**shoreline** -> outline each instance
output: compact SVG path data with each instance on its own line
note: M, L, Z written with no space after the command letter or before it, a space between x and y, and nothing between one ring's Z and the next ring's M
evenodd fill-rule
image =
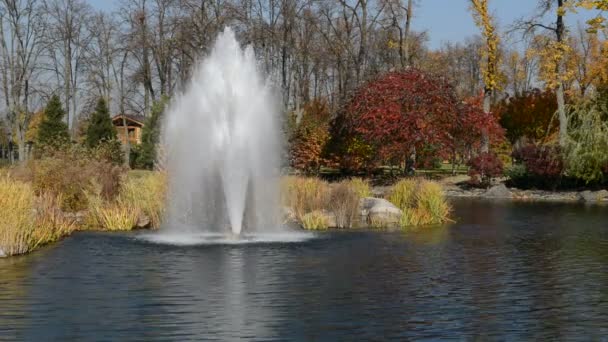
M495 199L506 200L517 202L548 202L571 203L602 204L608 204L608 190L590 191L591 190L578 191L558 191L536 190L525 190L514 188L507 188L504 184L500 184L487 189L466 189L456 186L444 187L446 197L451 198Z

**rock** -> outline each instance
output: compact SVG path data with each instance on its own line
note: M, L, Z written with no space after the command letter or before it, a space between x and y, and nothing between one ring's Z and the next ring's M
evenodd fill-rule
M136 228L142 229L143 228L147 228L150 226L151 222L150 218L146 215L142 213L142 214L139 215L136 224Z
M7 256L5 252L0 248L0 258L5 257Z
M608 201L608 190L601 190L597 192L597 200L603 202L604 202Z
M499 184L489 189L484 193L484 197L493 198L512 198L513 196L512 192L503 184Z
M283 222L296 222L297 220L297 218L294 210L292 209L294 208L284 206L284 207L281 208L281 216L283 220Z
M366 198L361 199L360 205L361 211L361 215L367 223L373 224L375 226L390 227L399 225L402 214L401 210L387 200L379 198L366 197Z
M591 203L608 201L608 192L607 190L593 191L586 190L578 193L578 197L580 201Z

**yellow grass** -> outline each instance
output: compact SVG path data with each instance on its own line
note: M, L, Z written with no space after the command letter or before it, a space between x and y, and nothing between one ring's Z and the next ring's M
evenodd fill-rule
M149 218L151 227L157 228L161 225L165 205L166 187L166 174L159 172L139 172L128 177L123 185L117 198L112 201L104 201L98 191L94 193L86 193L90 211L89 224L92 228L114 231L119 230L130 230L134 228L142 214Z
M119 201L139 209L150 219L151 226L158 229L161 225L166 203L167 183L166 173L162 172L138 172L134 177L130 173L122 187L119 197Z
M401 226L405 228L408 227L433 225L445 223L450 221L451 208L447 201L440 185L436 182L420 179L404 179L396 184L388 195L387 199L401 209L403 212L401 219Z
M298 220L302 221L303 217L308 213L318 210L322 210L326 208L330 193L330 188L328 183L317 178L300 177L292 176L282 177L281 184L281 196L282 204L287 207L292 208Z
M75 226L56 209L58 199L45 193L37 198L30 184L17 181L5 176L0 178L0 249L4 255L24 254L40 246L58 239L72 232Z
M302 225L305 229L312 230L323 230L328 228L329 224L326 216L322 210L316 210L311 212L304 215L301 220Z
M355 177L343 182L345 183L356 192L359 198L371 197L372 195L371 187L368 181L361 178Z

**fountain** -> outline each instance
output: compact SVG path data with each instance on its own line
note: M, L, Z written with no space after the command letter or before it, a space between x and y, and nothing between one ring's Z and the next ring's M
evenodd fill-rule
M209 55L201 61L193 71L191 80L182 94L175 98L166 116L163 132L163 141L166 151L169 179L169 190L167 214L162 234L181 237L182 242L192 235L219 236L249 234L285 233L278 220L278 183L280 168L280 131L278 106L271 83L259 72L252 47L241 48L232 30L227 28L217 39Z

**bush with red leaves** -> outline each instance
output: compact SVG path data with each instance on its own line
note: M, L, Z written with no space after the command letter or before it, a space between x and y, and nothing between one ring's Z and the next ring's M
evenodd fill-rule
M557 146L541 145L527 144L515 150L512 155L516 163L521 163L525 168L526 174L511 180L516 186L546 188L555 188L559 183L564 172L565 167L560 148Z
M486 153L482 153L469 161L470 170L469 171L469 175L471 178L471 183L478 185L482 185L486 186L490 184L492 179L503 175L504 168L502 160L494 153L488 152Z

